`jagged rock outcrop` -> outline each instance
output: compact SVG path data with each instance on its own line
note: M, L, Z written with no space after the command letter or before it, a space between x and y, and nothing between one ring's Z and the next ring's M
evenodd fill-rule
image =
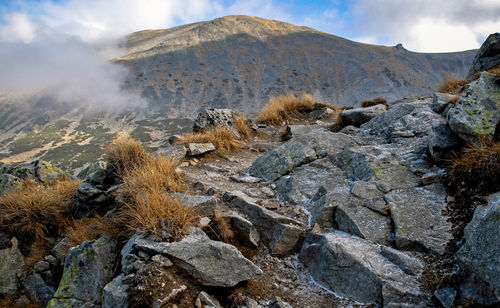
M24 264L24 259L19 249L19 245L18 241L15 237L10 240L10 246L0 250L0 295L6 297L13 295L17 291L19 287L19 283L18 276L21 272Z
M102 290L107 283L112 280L112 275L115 267L116 251L116 243L112 240L106 237L102 237L92 241L86 241L80 245L70 249L66 258L64 266L64 272L60 284L53 297L47 305L49 307L65 307L70 306L101 303Z
M262 270L260 269L242 255L235 246L212 240L201 231L190 234L179 242L169 243L152 242L142 239L137 239L133 245L135 249L162 254L172 257L175 264L182 268L195 278L201 284L205 286L231 287L242 281L251 279L255 279L262 275Z
M225 128L229 130L234 134L236 138L240 138L240 134L238 130L235 126L235 118L237 115L233 110L229 109L206 109L199 113L193 124L193 132L196 133L215 128Z
M472 80L475 74L492 68L500 64L500 33L496 33L490 34L477 52L466 76L466 80Z
M465 87L465 91L460 98L447 113L447 118L450 128L462 139L470 143L478 143L481 136L495 136L498 138L500 126L500 77L497 75L483 72L478 80L472 82Z
M500 302L500 236L498 231L499 227L500 213L500 193L495 193L487 197L488 203L477 207L472 220L467 226L464 231L465 243L456 254L460 265L466 276L465 280L460 287L460 294L463 299L471 299L480 304L490 304Z
M387 306L400 306L398 305L417 307L426 300L426 295L420 289L416 277L405 273L402 269L406 267L405 260L411 260L409 256L394 263L381 253L382 246L377 245L339 231L320 234L308 234L299 256L300 260L306 265L314 280L338 294L366 304L371 303Z

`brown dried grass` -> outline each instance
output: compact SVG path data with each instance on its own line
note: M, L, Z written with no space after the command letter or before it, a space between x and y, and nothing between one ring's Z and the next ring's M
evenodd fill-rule
M486 70L490 73L500 75L500 64L498 64L498 65L488 70Z
M237 140L233 133L224 127L216 128L204 131L204 132L186 135L183 136L179 139L174 142L174 145L180 144L195 143L212 143L219 152L224 153L228 153L234 151L243 147L243 144Z
M96 239L102 236L114 237L118 235L119 231L115 221L109 218L97 215L97 216L89 218L84 218L72 221L65 231L65 235L69 238L72 245L77 245L87 240L91 240Z
M115 138L110 145L107 146L107 150L108 160L110 164L117 174L120 175L126 170L134 169L132 168L142 165L149 155L138 141L133 139L128 133L120 132Z
M377 97L370 99L366 99L361 102L361 107L369 107L381 104L387 107L385 108L388 109L388 104L386 99L382 97Z
M21 189L10 191L0 198L0 225L10 233L14 235L22 242L28 242L42 240L52 236L57 236L59 231L64 229L70 216L74 209L74 198L76 190L80 183L80 180L69 180L65 179L42 185L30 180L24 181Z
M315 105L311 95L303 93L301 97L296 97L293 93L279 96L271 99L261 110L257 116L257 122L264 123L270 125L279 125L295 116L300 116L304 113L313 109Z
M463 91L463 87L470 81L462 80L454 77L446 76L441 82L437 89L438 92L445 93L454 94L458 94Z
M241 139L246 140L250 139L254 134L254 132L251 126L251 121L247 120L244 115L238 115L234 117L234 125L235 127L238 131L240 133Z
M455 154L455 158L450 161L449 170L449 176L452 183L457 186L462 187L478 192L486 193L496 191L500 188L500 142L484 137L478 145L470 145L463 150L461 155Z

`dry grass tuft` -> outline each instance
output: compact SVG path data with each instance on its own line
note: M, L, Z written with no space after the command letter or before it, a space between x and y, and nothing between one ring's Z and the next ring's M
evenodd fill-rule
M49 237L58 235L58 231L63 230L68 220L74 209L74 198L76 190L80 183L80 180L61 180L48 184L42 185L30 180L25 180L23 184L22 188L18 190L12 190L0 198L0 225L10 233L16 236L20 241L25 242L44 240Z
M84 218L72 221L65 231L65 236L67 236L71 241L72 246L78 245L87 240L90 240L98 238L102 236L114 237L118 235L118 227L115 221L109 218L101 216L96 216L91 218Z
M281 95L270 100L261 110L257 116L257 122L273 125L278 125L294 116L299 116L306 112L314 109L315 104L311 96L307 94L304 94L300 97L296 97L294 94L290 93L286 95Z
M450 102L448 103L455 104L460 98L460 96L456 95L448 101Z
M486 70L490 73L500 75L500 64L498 64L498 65L488 70Z
M25 264L22 268L26 271L30 271L35 263L41 260L43 260L44 256L48 255L50 253L51 247L51 246L45 239L41 240L40 239L33 242L30 247L28 256L25 259Z
M500 142L484 137L478 145L471 145L464 149L462 155L455 154L455 158L451 160L449 168L449 176L452 183L457 186L473 190L477 192L492 192L500 189Z
M372 99L367 99L362 101L361 106L362 107L369 107L381 104L386 106L386 109L390 108L389 107L386 99L382 97L376 97Z
M243 144L237 140L233 133L226 128L215 128L213 129L207 130L201 133L186 135L175 141L174 145L176 144L199 143L212 143L219 152L224 153L228 153L243 147Z
M163 231L167 232L176 240L182 238L186 233L189 227L196 222L197 216L191 209L185 208L181 202L169 196L168 194L159 192L146 191L137 195L134 199L132 203L127 203L122 207L119 215L121 223L127 231L134 232L137 228L146 233L161 237Z
M457 78L451 77L448 76L443 79L441 83L437 89L438 92L445 93L454 94L458 94L463 91L463 86L464 86L470 81L462 80Z
M247 120L243 115L236 115L234 119L234 125L240 134L242 139L247 140L251 138L254 134L251 124L251 121Z
M197 218L193 210L184 207L181 202L171 197L170 193L184 190L184 181L181 175L177 173L175 163L170 159L161 155L150 155L139 145L138 153L143 153L140 164L127 164L121 172L121 177L124 183L124 192L128 201L119 209L118 218L120 231L124 233L134 232L137 228L146 233L161 237L162 231L168 232L176 240L185 235L188 228L193 225Z
M125 170L129 170L135 167L139 166L144 163L144 160L147 159L148 155L146 151L138 141L133 139L128 133L123 132L119 134L107 148L108 156L108 160L112 167L118 175L121 175Z

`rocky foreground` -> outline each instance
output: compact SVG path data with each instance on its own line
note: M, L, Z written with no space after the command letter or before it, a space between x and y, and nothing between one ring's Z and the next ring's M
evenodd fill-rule
M387 108L383 105L346 110L340 114L344 127L339 131L339 121L326 109L314 110L303 123L286 126L286 134L278 128L261 124L253 126L257 137L247 143L244 149L233 154L204 156L215 149L213 144L195 144L167 146L159 151L181 163L179 169L191 183L192 190L176 196L185 206L196 209L200 220L183 239L175 241L166 233L159 238L146 235L139 230L123 242L105 236L70 247L68 238L54 238L52 251L23 272L24 259L17 238L2 234L0 257L0 294L4 297L13 296L12 306L22 307L32 300L47 307L262 307L449 307L474 304L494 306L500 304L500 236L498 223L500 216L500 191L466 205L473 211L472 220L463 218L457 206L467 201L446 184L447 172L443 167L452 150L480 142L482 138L498 139L500 116L500 84L498 75L484 72L467 86L456 102L453 96L437 93L431 98L398 101ZM92 165L78 174L83 180L77 191L77 215L84 217L96 211L111 216L120 203L115 174L104 161ZM7 166L2 171L1 191L17 185L27 177L43 183L62 173L43 161L12 168ZM233 113L229 110L209 110L201 113L194 127L226 126L231 130ZM226 221L235 236L225 243L212 229L214 219ZM290 140L280 141L281 135Z

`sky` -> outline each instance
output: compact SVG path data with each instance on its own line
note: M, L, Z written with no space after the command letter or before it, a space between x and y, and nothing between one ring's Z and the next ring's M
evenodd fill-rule
M359 42L391 46L401 43L408 50L422 52L452 52L478 48L489 34L500 31L500 0L312 0L306 1L290 0L84 0L0 0L0 93L50 87L60 100L109 107L143 104L137 97L124 92L121 85L127 74L123 67L111 63L109 59L118 56L117 43L126 35L136 31L151 29L162 29L234 14L248 15L279 20L312 28Z

